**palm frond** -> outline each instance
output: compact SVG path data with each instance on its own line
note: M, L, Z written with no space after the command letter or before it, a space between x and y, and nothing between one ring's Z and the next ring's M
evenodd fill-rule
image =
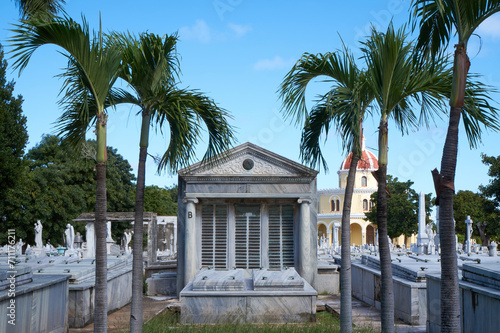
M227 120L230 116L227 111L217 106L214 101L199 92L185 89L173 89L169 88L165 93L159 105L155 106L158 111L153 116L153 121L161 131L168 125L170 142L168 148L158 162L158 172L165 169L170 173L176 172L179 168L187 166L194 161L194 148L199 143L203 129L202 124L204 124L208 133L207 149L201 161L209 165L216 162L221 155L231 147L235 140L232 127Z
M463 122L470 148L476 148L481 142L482 129L487 129L495 131L500 131L499 110L492 105L493 99L490 97L491 93L498 93L498 91L492 87L484 84L479 81L480 76L476 74L469 74L467 81L466 92L464 104L462 111Z
M467 1L445 0L413 0L411 6L411 18L414 23L414 30L418 23L419 33L417 47L426 53L437 54L440 49L447 46L453 34L458 34L458 44L462 43L466 44L479 25L492 15L500 11L500 1L496 0L481 0Z
M55 17L48 22L35 17L27 20L21 20L21 24L14 24L15 28L11 30L14 34L9 40L13 45L12 55L15 60L13 67L21 73L27 65L35 50L44 45L51 44L61 47L67 57L72 57L81 68L80 74L85 77L84 81L88 86L89 91L93 94L98 104L103 104L108 92L118 77L118 71L121 61L121 54L118 48L113 45L101 45L98 36L90 36L89 27L84 17L81 25L68 17Z

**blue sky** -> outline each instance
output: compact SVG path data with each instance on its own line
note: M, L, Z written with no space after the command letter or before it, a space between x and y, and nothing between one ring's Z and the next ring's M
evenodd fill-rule
M97 29L100 11L104 30L127 31L138 33L147 31L163 35L178 32L180 39L178 46L181 61L182 77L181 87L189 87L204 92L232 114L231 122L237 129L238 143L249 141L296 161L299 157L300 130L281 116L277 90L285 75L304 52L313 53L335 51L341 47L341 38L358 56L359 41L369 34L370 25L384 31L392 18L397 28L408 22L410 0L400 0L308 1L212 0L205 1L129 0L68 0L65 8L67 13L79 22L84 14L92 29ZM58 95L62 82L56 77L66 65L64 57L57 53L57 48L47 45L36 52L27 68L19 77L12 71L9 76L16 81L16 93L24 96L23 110L28 119L29 148L37 144L43 134L54 133L54 122L62 112L57 105ZM394 128L390 127L388 172L402 180L412 179L416 191L434 192L430 171L439 167L447 124L446 118L428 129L422 129L404 136ZM470 43L471 72L483 74L486 82L500 90L500 70L498 64L500 45L500 17L497 13L479 29L480 38L474 37ZM488 183L487 168L481 163L480 153L499 156L500 133L484 132L482 145L476 150L470 150L461 127L456 184L457 190L476 190L479 185ZM121 107L115 111L110 110L108 144L116 148L129 161L136 172L140 123L136 108ZM338 187L337 171L345 155L338 137L332 132L323 147L330 169L327 175L323 170L318 177L318 189ZM9 50L6 40L12 33L8 30L18 17L18 11L13 1L2 1L0 8L0 42ZM146 178L147 185L169 186L177 182L177 177L165 174L157 175L154 163L149 159ZM364 122L367 147L377 148L377 117ZM153 155L161 154L167 147L168 138L159 134L152 136L149 152ZM312 101L317 93L325 92L328 87L326 83L316 82L308 92L308 99ZM200 143L198 158L202 155L206 144ZM497 93L493 99L500 100Z

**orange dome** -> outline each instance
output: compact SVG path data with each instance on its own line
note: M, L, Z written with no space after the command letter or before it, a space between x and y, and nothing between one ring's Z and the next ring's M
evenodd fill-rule
M378 164L378 160L376 156L372 152L365 149L365 139L363 136L362 151L362 155L359 161L358 160L357 170L376 170L379 168ZM340 170L349 170L351 164L352 158L353 153L350 153L343 161L341 164Z

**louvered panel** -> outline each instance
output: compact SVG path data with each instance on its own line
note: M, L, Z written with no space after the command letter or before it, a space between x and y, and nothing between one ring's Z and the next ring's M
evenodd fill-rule
M227 205L202 205L202 266L206 267L211 266L215 268L223 269L227 268L227 228Z
M293 205L270 205L269 210L269 268L281 268L285 266L289 267L294 266L293 230Z
M260 206L254 205L235 205L235 263L237 268L245 268L243 269L258 268L261 266L261 241L261 229Z

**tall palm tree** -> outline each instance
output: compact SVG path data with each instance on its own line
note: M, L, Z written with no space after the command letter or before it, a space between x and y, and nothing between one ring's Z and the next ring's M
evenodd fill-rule
M138 174L137 180L134 231L133 262L132 301L130 322L131 332L141 332L143 323L142 298L142 289L143 267L142 257L143 249L142 236L145 178L145 170L150 128L155 122L159 126L168 125L170 129L170 145L159 162L159 169L167 169L172 172L189 164L194 156L192 152L201 136L201 124L204 123L209 132L208 147L203 160L207 162L213 157L229 149L233 141L233 135L231 127L226 120L228 113L217 106L211 99L196 91L179 89L177 85L179 66L176 50L177 36L161 36L149 33L143 33L137 38L131 35L115 34L112 39L122 48L124 66L119 76L126 81L135 92L136 99L132 102L140 107L142 118Z
M314 55L305 53L288 73L280 87L279 93L282 100L285 116L295 118L297 122L304 121L301 143L301 159L312 167L323 167L327 170L327 165L320 147L320 136L323 132L327 135L332 124L343 137L343 148L352 152L351 166L348 174L343 206L342 223L342 243L341 258L342 262L341 277L341 332L352 332L352 297L350 239L350 214L356 169L361 153L362 123L365 112L370 104L372 99L371 95L364 90L365 76L357 67L352 56L345 48L343 52L330 53ZM320 76L326 76L329 80L334 82L332 88L318 100L309 113L306 108L305 101L305 91L310 81Z
M15 59L14 68L21 72L25 69L35 50L44 45L52 44L62 48L69 63L68 70L63 76L65 80L63 87L63 104L77 120L73 127L70 123L67 128L72 128L77 134L68 134L70 138L83 138L91 119L94 118L97 140L96 165L97 182L95 214L96 246L96 262L95 283L94 332L105 332L107 328L107 265L106 242L106 131L107 115L104 108L109 104L113 85L118 77L121 60L120 50L112 45L104 45L100 30L97 35L91 36L85 19L81 25L67 17L62 18L56 17L46 20L35 17L15 25L14 34L9 40L14 48L12 52ZM92 110L95 114L91 115Z
M467 53L468 41L475 32L478 26L489 17L500 11L500 0L413 0L411 6L413 19L419 21L418 47L425 52L436 54L440 48L447 45L454 34L458 35L458 41L455 46L453 81L450 96L450 107L449 124L442 157L440 173L435 172L435 186L437 193L437 204L439 204L439 228L441 251L441 332L458 332L460 327L460 313L455 232L453 213L454 182L456 169L458 146L458 134L460 118L463 111L468 73L470 62Z
M38 15L43 15L47 14L52 15L56 15L60 11L62 11L62 7L65 3L65 0L15 0L16 4L19 9L21 17L25 19Z
M388 152L388 122L392 119L399 130L404 134L421 124L427 125L445 110L444 102L451 92L452 72L448 59L441 52L432 57L419 57L420 53L408 39L403 27L396 32L391 23L385 34L373 30L369 39L364 44L362 49L367 66L367 76L376 99L381 118L379 128L379 168L375 174L378 182L377 203L377 222L379 234L381 277L382 332L394 332L394 301L393 297L391 259L387 235L387 196L386 187ZM495 128L496 109L490 106L486 87L474 79L466 88L464 111L466 115L465 129L470 143L478 139L481 125ZM413 110L413 105L420 106L420 113L418 117Z
M414 103L421 106L420 120L426 124L433 116L432 112L438 109L443 109L443 99L448 91L451 78L451 74L445 58L438 54L435 59L426 58L422 61L416 58L415 50L412 44L408 42L403 28L395 31L391 23L385 33L380 33L372 29L371 36L363 43L362 52L367 65L367 75L369 83L376 99L381 118L379 128L379 153L378 160L379 168L375 174L378 182L377 203L377 222L379 238L379 245L381 276L381 320L383 332L394 332L394 303L392 277L391 257L387 233L387 197L386 186L388 155L388 120L393 120L402 133L407 133L410 128L415 128L419 122L413 110Z

